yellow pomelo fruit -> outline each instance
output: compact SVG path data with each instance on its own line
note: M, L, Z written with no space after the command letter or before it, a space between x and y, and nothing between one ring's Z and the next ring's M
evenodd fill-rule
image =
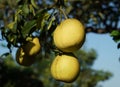
M56 80L69 83L75 81L78 75L79 75L80 69L80 65L78 59L72 55L66 54L62 54L64 55L57 55L55 59L53 61L51 65L51 73L52 75Z
M16 55L16 59L17 63L19 63L21 65L25 66L29 66L33 64L35 60L35 57L33 56L29 56L25 53L23 48L21 47L17 50Z
M30 56L36 55L40 52L41 46L38 38L36 37L33 38L33 39L29 41L25 44L22 46L26 54Z
M83 25L79 20L75 19L70 18L72 19L67 19L61 22L60 25L58 25L53 34L54 44L55 42L56 47L64 52L72 52L77 50L83 45L85 38L85 30Z

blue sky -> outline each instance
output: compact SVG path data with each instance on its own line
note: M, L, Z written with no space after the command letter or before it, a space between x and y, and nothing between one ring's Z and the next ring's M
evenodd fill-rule
M113 73L113 77L108 80L107 80L104 82L102 82L98 83L104 87L120 87L120 64L119 60L120 54L120 48L118 51L117 46L117 45L112 39L109 35L110 34L96 34L90 33L88 34L87 34L85 46L88 48L86 49L94 48L97 52L98 56L97 59L94 64L93 68L96 69L100 70L109 71Z
M104 82L102 82L98 83L104 87L120 87L120 64L119 60L120 54L120 48L118 51L117 46L117 45L112 39L109 35L110 34L98 34L88 33L86 39L86 43L85 41L84 47L88 49L94 48L97 52L98 56L96 61L95 62L93 66L94 69L100 70L109 71L113 73L113 77L108 80L107 80ZM0 47L1 48L0 50L0 54L4 53L9 51L10 50ZM1 45L1 41L0 43ZM14 57L14 54L13 55Z

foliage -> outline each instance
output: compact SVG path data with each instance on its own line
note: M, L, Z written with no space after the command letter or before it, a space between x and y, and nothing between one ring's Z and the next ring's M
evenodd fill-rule
M2 57L0 59L0 86L3 87L42 87L43 85L43 84L38 78L38 74L34 73L31 68L27 68L16 66L16 65L11 55L9 54L8 56Z
M58 0L53 0L55 1L47 0L48 1L42 0L44 1L38 0L1 0L0 3L0 12L1 33L2 37L8 42L8 47L10 50L11 46L17 47L24 43L26 38L32 36L39 36L42 44L43 42L43 47L46 53L47 49L49 51L47 48L51 48L52 40L52 33L54 30L57 24L63 19L67 17L73 17L78 19L82 22L83 22L86 28L86 33L90 32L99 33L111 33L112 31L115 33L114 31L120 32L119 20L119 16L120 10L119 11L120 3L119 5L120 1L118 0L106 0L108 1L100 0L95 1L93 0L80 0L76 1ZM120 40L120 35L118 34L117 36L111 35L115 41L118 40L116 41ZM46 43L48 44L46 48L46 44ZM45 39L41 38L44 37ZM119 44L118 47L119 49Z
M118 44L117 48L120 48L120 32L116 30L113 30L110 35L112 36L114 41L117 42L118 42Z

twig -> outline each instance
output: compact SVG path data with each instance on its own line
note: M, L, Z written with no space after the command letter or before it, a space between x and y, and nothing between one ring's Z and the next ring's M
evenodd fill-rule
M63 14L65 18L65 19L69 19L68 18L66 14L61 7L59 9Z

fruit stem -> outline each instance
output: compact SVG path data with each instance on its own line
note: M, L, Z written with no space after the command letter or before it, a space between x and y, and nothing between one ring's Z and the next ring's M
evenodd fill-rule
M68 18L66 14L61 7L59 9L63 14L65 18L65 19L69 19Z

